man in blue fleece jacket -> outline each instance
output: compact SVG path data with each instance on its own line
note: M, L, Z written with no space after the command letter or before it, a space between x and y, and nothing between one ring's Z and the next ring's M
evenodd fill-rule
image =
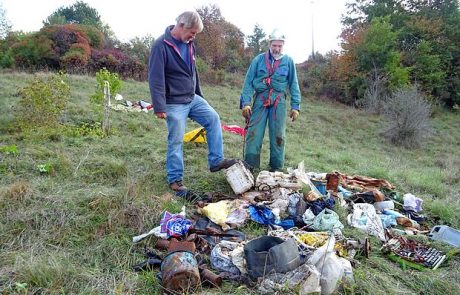
M194 120L205 128L208 145L208 164L212 173L229 167L234 164L236 160L225 159L223 153L223 144L221 124L219 116L203 97L200 87L195 61L195 47L193 43L194 38L203 28L203 23L198 13L193 11L187 11L178 16L176 20L176 25L167 27L164 34L157 39L152 46L149 61L149 85L154 111L156 118L165 119L167 123L168 133L167 155L166 162L167 178L170 188L175 191L177 195L186 196L187 188L182 184L183 176L183 139L187 118Z

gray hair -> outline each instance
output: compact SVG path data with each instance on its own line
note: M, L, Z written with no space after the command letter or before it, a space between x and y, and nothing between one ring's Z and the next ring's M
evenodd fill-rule
M186 11L179 15L176 19L177 25L184 25L185 29L196 28L201 32L203 29L203 24L200 16L197 12L193 11Z

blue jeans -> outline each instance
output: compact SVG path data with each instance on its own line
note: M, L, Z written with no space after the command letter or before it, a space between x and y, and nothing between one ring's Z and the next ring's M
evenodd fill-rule
M205 128L208 147L208 164L210 168L215 166L224 159L223 150L222 130L219 116L215 110L202 97L195 95L194 99L189 104L167 104L166 107L168 134L168 141L166 165L168 183L172 183L183 179L183 139L185 132L187 118L192 119Z

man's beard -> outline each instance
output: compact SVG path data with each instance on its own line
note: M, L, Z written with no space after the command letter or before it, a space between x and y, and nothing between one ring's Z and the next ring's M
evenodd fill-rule
M276 54L270 49L270 52L272 56L275 60L278 60L282 58L283 56L282 52L280 50L280 52Z

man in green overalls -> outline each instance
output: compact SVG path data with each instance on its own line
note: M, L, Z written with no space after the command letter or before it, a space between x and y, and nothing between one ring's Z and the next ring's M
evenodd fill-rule
M267 52L260 54L254 58L247 72L240 100L240 107L247 123L247 130L245 142L245 151L244 158L247 163L255 168L260 168L260 156L262 144L266 126L268 121L270 145L270 170L275 172L283 169L285 158L285 143L286 117L287 113L286 106L286 91L288 87L291 96L289 117L294 121L299 115L301 96L296 71L295 65L291 57L282 54L285 38L278 30L274 30L269 37L269 49Z

